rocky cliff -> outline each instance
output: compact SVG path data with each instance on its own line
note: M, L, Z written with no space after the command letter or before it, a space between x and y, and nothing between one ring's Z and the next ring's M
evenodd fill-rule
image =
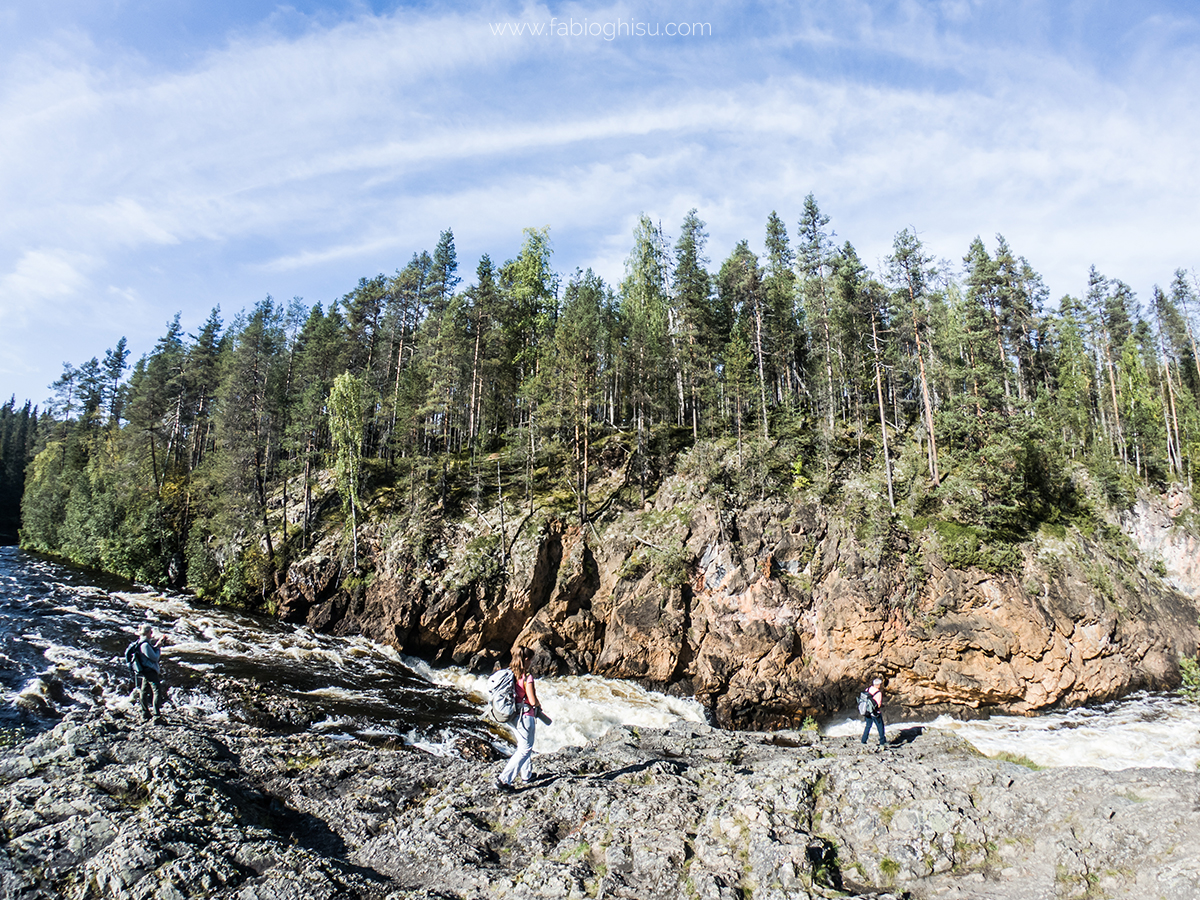
M765 500L734 510L722 508L692 479L678 475L666 479L642 509L607 506L585 531L554 514L527 515L524 530L500 529L496 509L455 521L439 519L416 539L388 537L383 525L365 529L361 539L372 556L375 573L363 584L347 589L335 556L318 554L293 564L277 596L282 617L339 633L360 633L439 663L488 670L519 642L535 646L541 674L594 673L699 697L724 728L779 727L844 709L872 673L886 677L890 702L906 706L906 717L987 710L1025 713L1110 699L1141 689L1168 689L1178 685L1178 658L1196 653L1200 630L1200 556L1194 531L1176 521L1187 510L1186 495L1145 499L1119 523L1099 517L1040 530L1033 538L989 554L970 530L916 519L893 520L882 533L822 507Z
M911 728L889 749L805 732L738 733L687 723L665 731L616 728L586 747L538 757L536 779L515 793L500 793L492 784L500 762L436 757L410 747L388 749L311 734L278 735L246 724L174 719L146 727L108 711L74 711L51 731L0 753L0 896L30 900L89 900L93 898L259 900L525 900L529 898L636 898L640 900L807 900L834 897L1024 900L1031 897L1190 900L1200 894L1200 774L1173 770L1041 770L983 758L959 740Z

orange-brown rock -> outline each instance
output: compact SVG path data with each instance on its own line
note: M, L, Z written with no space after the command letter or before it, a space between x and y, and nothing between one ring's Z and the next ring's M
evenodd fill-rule
M496 547L473 554L466 549L477 532L442 533L440 554L433 562L405 558L391 570L384 565L357 596L334 590L327 560L294 564L280 592L282 615L339 633L359 633L439 663L488 670L518 643L533 645L543 673L590 673L635 680L666 691L696 695L726 727L775 727L845 708L871 674L884 675L890 702L908 707L906 715L987 710L1023 713L1110 699L1141 689L1168 689L1178 684L1178 658L1197 652L1200 568L1194 536L1181 529L1166 502L1137 509L1122 525L1142 551L1114 555L1100 543L1074 530L1028 543L1018 570L1000 574L946 566L930 533L911 534L905 552L872 564L873 555L843 523L828 520L822 509L767 501L738 511L720 510L667 480L653 509L615 514L587 532L551 517L536 534L516 542L501 571Z

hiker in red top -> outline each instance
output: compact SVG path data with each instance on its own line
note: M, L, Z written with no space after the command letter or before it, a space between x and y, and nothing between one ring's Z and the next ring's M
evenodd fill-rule
M865 727L862 738L862 743L866 745L873 724L877 727L880 746L886 746L885 732L882 711L883 694L882 689L883 683L882 678L876 677L866 692L873 704L873 710L865 715Z
M514 678L518 713L512 724L517 734L517 747L498 779L497 786L503 790L512 790L514 782L518 777L527 784L532 779L532 758L536 727L540 709L533 677L529 670L534 657L534 651L528 647L518 647L513 656L511 668Z

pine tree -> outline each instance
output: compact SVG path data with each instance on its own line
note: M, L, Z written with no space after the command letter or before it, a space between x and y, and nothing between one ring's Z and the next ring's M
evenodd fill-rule
M581 528L588 524L588 506L591 434L595 409L599 403L600 319L605 290L604 282L589 269L583 273L576 272L565 292L562 311L555 330L553 357L549 370L552 379L547 385L551 411L555 410L572 448L571 460L572 488L577 500L577 509Z
M760 422L764 441L770 441L766 394L765 325L766 307L761 269L757 258L749 248L747 241L741 240L723 264L718 275L718 289L735 313L738 328L742 329L743 339L752 351L757 373Z
M388 288L387 329L389 336L389 362L391 369L388 378L391 397L385 444L389 461L400 449L401 455L416 450L418 411L424 400L424 388L417 358L416 336L430 303L432 259L427 252L414 253L409 263L390 280Z
M214 421L213 414L220 382L220 365L226 346L226 335L222 333L222 321L218 307L213 309L188 349L186 366L189 393L193 404L192 431L188 449L188 471L194 470L202 461L206 453L211 449L214 438Z
M634 246L626 262L626 276L621 286L621 315L625 321L627 338L625 369L632 417L636 430L640 500L645 503L647 466L647 429L663 411L661 386L671 375L669 306L666 288L669 276L665 242L660 229L643 213L634 231Z
M1084 336L1085 329L1081 304L1071 296L1064 296L1059 302L1059 313L1055 369L1057 373L1057 386L1054 399L1054 415L1060 430L1063 443L1073 459L1082 455L1091 443L1091 414L1093 407L1094 381L1095 368L1088 354Z
M380 323L387 302L389 287L387 277L381 274L371 279L361 278L355 290L345 295L341 304L345 312L346 329L349 343L347 363L351 371L362 374L366 381L370 383L377 365L376 359L380 335Z
M1115 447L1122 462L1127 462L1127 447L1121 419L1121 405L1116 368L1114 347L1120 348L1128 331L1128 319L1120 305L1113 306L1108 279L1101 275L1093 264L1089 271L1088 287L1085 299L1091 333L1091 340L1100 370L1107 379L1109 404L1108 409L1111 416L1111 425L1101 404L1101 422Z
M502 271L503 292L507 294L511 316L505 316L507 339L517 378L516 395L526 411L522 418L519 408L514 409L514 427L519 427L523 417L528 440L522 443L528 447L527 464L527 498L532 512L533 505L533 475L537 454L537 382L544 342L552 340L557 312L557 278L550 266L552 252L548 227L542 229L528 228L524 230L525 240L517 259L506 263Z
M812 193L806 196L797 234L797 263L807 310L806 319L817 333L814 354L823 371L825 414L823 418L826 427L825 440L828 447L833 438L835 416L837 411L835 370L837 353L832 321L834 315L831 304L828 282L831 236L825 229L831 219L822 213ZM826 470L831 466L830 452L827 448L826 457Z
M128 357L127 340L123 335L114 348L106 351L103 365L104 383L104 390L110 426L114 429L119 428L122 415L122 397L121 384L125 371L128 367Z
M348 372L344 372L336 377L328 397L328 409L329 427L335 452L334 467L345 510L348 514L353 551L353 569L358 569L358 494L363 452L363 437L367 400L364 380Z
M468 311L467 315L468 339L472 347L467 431L469 440L474 446L483 428L486 390L486 385L495 383L498 366L493 353L501 310L501 302L494 269L490 257L484 253L476 269L476 283L467 292ZM492 395L487 406L493 408L495 399Z
M940 484L936 435L926 362L926 356L929 345L923 336L926 328L927 311L925 306L926 292L934 273L931 266L932 260L915 234L907 228L896 234L893 245L893 253L887 260L889 275L894 286L904 299L910 316L924 420L928 441L928 459L930 475L935 487Z
M280 443L279 427L281 423L279 400L282 377L282 353L285 346L281 312L269 296L254 307L249 316L239 317L234 324L235 337L226 358L218 401L218 439L224 464L225 487L233 496L244 498L259 521L265 550L266 578L272 577L276 571L275 543L268 517L268 487L272 465ZM259 588L265 593L268 585L264 579Z
M430 292L441 305L449 302L461 280L457 275L457 257L452 229L448 229L441 234L433 255L430 270Z
M680 351L680 377L684 394L683 419L690 424L694 440L698 439L701 409L713 381L715 362L719 348L727 341L728 323L721 321L720 311L712 304L712 279L706 268L707 261L703 254L707 235L704 231L705 224L692 208L685 218L674 251L674 267L672 285L673 304L678 311L678 336Z
M798 340L800 333L795 313L796 305L796 274L794 270L795 257L783 222L773 210L767 221L765 245L765 263L763 274L763 288L767 322L771 324L769 340L773 390L773 398L778 402L786 398L789 403L794 402L800 386Z

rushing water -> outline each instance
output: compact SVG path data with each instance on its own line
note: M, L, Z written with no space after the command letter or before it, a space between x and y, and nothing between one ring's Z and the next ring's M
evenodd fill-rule
M1141 767L1163 767L1196 770L1200 765L1200 705L1169 695L1143 693L1115 702L1027 717L995 715L985 719L959 720L944 716L921 726L957 733L986 755L1012 754L1046 767L1085 766L1114 770ZM842 720L826 727L826 733L843 736L862 734L862 720ZM912 726L900 721L887 721L886 726L891 734Z
M36 728L52 724L57 714L73 706L99 704L131 712L131 680L122 654L140 626L146 623L168 636L162 659L170 696L167 714L225 719L239 715L237 698L213 688L223 677L261 686L262 694L286 700L313 729L375 741L403 741L440 753L454 753L456 743L464 734L496 742L496 734L480 716L487 680L458 670L436 670L364 638L320 635L307 628L199 603L190 598L139 589L8 547L0 547L0 691L0 726ZM538 693L555 726L538 730L537 750L546 752L568 744L583 744L615 723L664 725L676 717L704 721L699 704L645 691L635 685L592 678L564 678L541 681Z
M435 669L363 638L322 636L306 628L208 606L187 598L134 588L8 547L0 547L0 727L44 728L70 706L98 704L131 711L129 678L122 651L144 622L167 635L164 661L174 715L226 719L240 715L231 691L214 689L222 679L237 679L304 711L301 727L369 740L411 743L437 753L454 753L458 740L469 735L496 743L496 733L479 717L487 679L456 669ZM966 722L942 717L922 726L956 732L987 754L1011 753L1045 766L1084 765L1114 769L1138 766L1167 766L1194 770L1200 763L1200 706L1165 695L1141 695L1118 702L1029 718L1000 716ZM695 701L664 696L625 682L582 676L539 680L539 697L555 724L538 728L536 748L540 753L587 742L615 724L664 726L677 719L704 721L703 709ZM837 736L861 734L861 720L841 719L826 724L825 733ZM888 727L894 735L907 724L889 720Z

